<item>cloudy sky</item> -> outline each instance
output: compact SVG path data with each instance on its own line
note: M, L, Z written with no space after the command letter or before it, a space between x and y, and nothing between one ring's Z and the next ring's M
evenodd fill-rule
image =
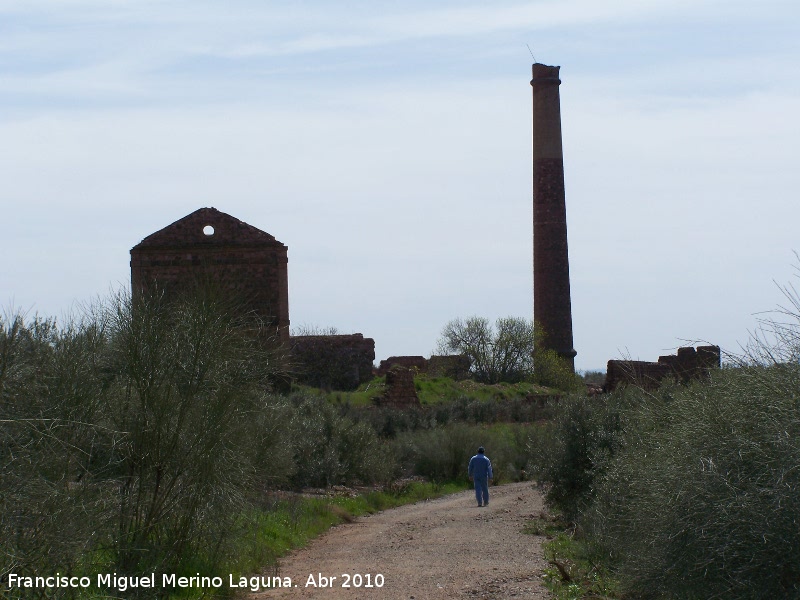
M604 368L607 359L625 356L650 360L690 340L708 340L735 352L756 324L757 313L774 308L783 299L774 282L787 283L796 275L800 222L800 5L794 0L674 0L408 1L0 0L0 302L4 308L56 316L129 282L129 251L140 239L199 208L211 205L271 234L289 247L290 315L293 325L333 326L375 338L378 361L391 355L431 353L443 324L454 316L532 316L531 93L529 84L531 60L561 66L561 90L576 366L582 369Z

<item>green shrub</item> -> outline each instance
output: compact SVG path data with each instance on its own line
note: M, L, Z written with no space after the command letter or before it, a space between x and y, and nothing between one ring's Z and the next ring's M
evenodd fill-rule
M603 548L615 557L629 589L645 596L669 598L800 598L800 486L800 367L796 364L752 366L714 372L711 382L663 388L654 396L639 393L638 406L631 419L626 446L611 462L599 488L596 502L583 520Z
M197 560L212 566L230 541L233 520L257 486L271 480L259 463L265 453L280 446L273 437L279 430L269 423L279 409L263 392L276 367L266 345L267 335L258 322L248 320L212 295L199 293L166 303L160 298L140 298L135 304L123 294L60 326L46 319L4 318L0 332L0 556L2 572L91 572L103 568L125 573L174 568L176 572Z
M458 423L444 427L399 435L393 443L394 452L408 474L419 475L435 481L451 481L466 480L468 460L476 453L478 447L482 445L492 462L496 484L522 478L527 456L525 445L530 430L530 426L512 425L479 426Z
M518 397L507 400L482 400L466 397L462 397L453 402L437 406L432 409L437 424L443 425L460 422L473 424L510 423L529 423L545 418L550 415L552 403L556 400L552 396L544 402L540 403L538 399L531 400Z
M114 547L116 567L123 572L139 572L157 568L180 568L184 556L225 546L233 518L243 507L257 479L256 453L262 448L261 432L255 428L267 401L264 395L267 381L277 370L268 349L269 335L259 322L250 320L211 290L198 289L182 298L138 297L135 302L120 296L109 308L111 369L114 376L105 413L111 430L125 432L114 450L119 466L111 478L117 487Z
M529 445L531 474L542 483L548 484L546 499L564 512L566 518L573 519L590 503L594 495L595 483L602 475L609 460L622 445L622 415L618 399L596 398L576 395L564 398L555 407L555 417L552 425L538 430L536 435L531 437Z
M321 487L338 484L357 483L375 483L388 481L395 474L396 464L389 448L377 435L368 423L354 421L340 414L335 406L318 396L296 395L292 397L295 408L295 417L291 425L295 468L292 481L296 487L312 486Z
M111 513L103 490L91 475L105 471L114 460L109 450L121 435L97 424L107 385L103 355L107 343L101 327L79 322L60 329L53 320L15 314L0 318L0 579L9 572L44 573L78 569L87 565L91 541L108 533Z
M582 377L574 372L568 363L553 350L542 347L537 344L533 359L533 369L531 380L538 385L544 386L567 392L579 392L585 390L585 385Z

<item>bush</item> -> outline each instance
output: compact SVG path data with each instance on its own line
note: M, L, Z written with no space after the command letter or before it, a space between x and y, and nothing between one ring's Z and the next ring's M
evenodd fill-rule
M616 398L591 398L584 396L569 396L559 402L555 409L556 415L551 427L541 429L529 442L530 462L530 471L540 482L548 484L547 501L560 509L568 519L574 519L593 499L596 483L602 475L610 459L619 449L623 443L621 402Z
M389 447L379 439L372 427L367 422L357 422L339 414L338 409L321 397L296 395L292 397L295 408L295 417L291 426L296 470L291 480L296 487L312 486L321 487L339 484L361 483L365 484L386 482L396 473L396 464Z
M377 406L365 407L357 407L344 403L337 406L339 414L357 421L369 423L380 437L393 439L405 432L410 432L433 429L459 423L473 424L516 423L529 423L548 418L552 411L552 406L555 401L553 397L539 397L532 400L524 397L515 397L508 399L482 399L463 395L454 400L426 406L419 410L411 410Z
M800 598L800 497L796 494L800 486L800 407L797 400L800 389L800 367L795 364L745 367L716 372L709 383L663 389L655 396L639 394L640 405L631 421L626 447L611 463L598 492L597 504L586 514L585 521L603 548L613 554L631 590L650 596L672 598Z
M790 308L779 310L780 320L766 320L743 356L732 361L732 366L711 372L707 380L682 385L666 381L653 393L631 387L607 397L602 404L588 398L564 404L549 435L531 441L541 478L551 483L548 500L563 507L590 541L593 561L601 557L619 573L627 597L667 599L733 599L800 598L800 473L800 300L793 288L783 288Z
M109 450L122 435L98 424L108 381L103 358L107 341L101 324L78 323L59 329L53 320L36 317L28 320L21 314L0 317L0 581L9 572L45 573L72 570L85 565L93 536L108 534L109 527L100 527L98 523L110 524L111 511L106 494L93 478L94 473L105 473L115 460Z
M553 350L544 348L537 344L534 354L533 362L534 368L530 379L536 384L567 392L574 392L585 391L585 384L582 377L574 372L569 364Z
M114 478L119 488L116 543L117 567L124 572L139 572L154 568L177 568L183 555L221 546L234 516L245 504L246 495L256 479L255 451L259 433L253 427L263 406L266 383L276 370L264 345L270 342L260 323L242 317L238 307L228 306L213 293L197 289L193 295L167 302L159 298L117 299L110 314L112 367L115 377L107 411L110 427L125 434L114 450L120 464Z
M479 446L484 446L493 466L495 484L522 479L526 460L525 442L531 427L505 425L487 426L473 426L459 423L450 426L404 434L397 437L393 444L395 454L400 457L407 474L419 475L435 481L458 481L467 479L467 467L470 457L474 455Z
M199 293L166 303L159 298L139 298L135 304L123 294L58 328L54 321L35 318L26 323L20 314L3 320L0 335L0 517L2 572L85 572L110 567L122 573L143 572L153 569L177 569L198 556L211 567L229 540L232 522L260 480L258 457L272 444L275 428L259 429L274 414L265 387L276 369L265 330L212 295Z

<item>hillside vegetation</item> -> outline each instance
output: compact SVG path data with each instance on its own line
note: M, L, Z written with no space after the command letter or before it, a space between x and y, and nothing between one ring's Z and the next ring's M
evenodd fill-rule
M282 358L260 322L245 318L214 294L199 294L166 304L154 298L135 303L121 295L63 322L37 316L9 315L0 319L0 576L58 573L136 575L153 572L183 575L253 572L330 524L355 514L466 487L466 463L479 444L490 450L498 482L525 478L528 439L541 427L523 395L534 389L523 385L482 388L440 380L420 381L420 390L429 408L421 411L378 409L301 390L285 395L275 393L269 382L281 380ZM52 597L97 597L104 590L49 590ZM307 497L296 493L308 488L343 489L348 493ZM43 591L14 589L9 597L38 598ZM160 595L197 595L197 590L168 590ZM126 597L152 597L152 592L127 590Z
M482 384L469 379L459 381L446 377L432 377L425 374L419 374L414 377L416 391L422 405L429 406L456 401L466 398L481 401L525 399L531 397L551 397L562 393L558 390L529 382ZM296 389L315 395L321 395L331 402L349 404L355 407L372 405L385 391L385 377L376 377L369 382L363 384L352 392L336 391L326 392L322 390L300 386Z
M800 300L788 293L792 309L782 312L780 322L770 321L744 354L705 380L685 385L666 383L653 394L633 387L600 399L573 398L560 404L550 431L533 439L532 456L537 477L548 484L548 500L567 522L572 535L558 537L560 557L552 557L566 572L553 579L564 582L563 597L610 597L660 599L695 599L722 598L734 600L800 597L800 450ZM597 587L600 572L617 581L612 586Z

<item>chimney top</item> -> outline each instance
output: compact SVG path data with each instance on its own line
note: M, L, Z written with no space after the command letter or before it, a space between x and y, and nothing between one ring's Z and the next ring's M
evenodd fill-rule
M560 84L559 74L560 66L550 66L539 63L532 64L532 76L531 85L538 83L553 83Z

